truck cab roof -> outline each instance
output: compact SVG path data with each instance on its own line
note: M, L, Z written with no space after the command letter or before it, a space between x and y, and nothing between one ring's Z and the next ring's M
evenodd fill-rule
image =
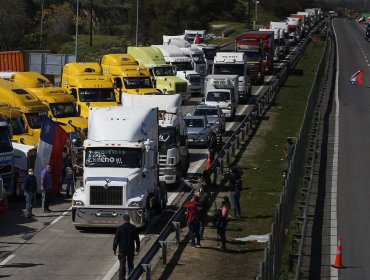
M47 112L48 110L46 106L32 93L18 86L11 82L1 79L0 80L0 84L1 96L2 100L10 104L10 106L19 108L23 113L29 113L36 112L34 113L43 112Z
M138 65L138 63L135 59L131 54L107 54L102 57L101 62L102 67L104 68L104 65L115 66L121 66L134 65Z
M138 62L139 64L149 68L148 64L149 65L151 66L158 65L162 65L166 64L166 62L163 56L161 51L157 48L153 47L127 47L127 52L133 56Z

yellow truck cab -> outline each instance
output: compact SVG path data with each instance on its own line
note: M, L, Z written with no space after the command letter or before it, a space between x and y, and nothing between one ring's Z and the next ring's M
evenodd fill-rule
M42 75L36 72L17 72L11 76L11 81L15 84L31 92L39 98L49 109L49 117L54 121L58 122L61 126L69 135L70 139L79 138L83 141L87 135L87 120L79 116L76 109L76 98L68 94L60 87L53 87L50 81Z
M111 79L114 85L116 94L119 100L121 100L121 93L137 94L146 95L160 94L160 91L154 88L149 71L143 66L138 65L137 61L129 54L108 54L103 56L101 60L101 64L103 71L103 75L108 75Z
M160 50L154 47L128 47L127 52L134 57L135 60L141 65L142 65L148 69L153 80L154 86L165 94L181 94L184 100L189 99L188 82L176 76L176 69L172 66L166 63L162 54Z
M62 72L62 85L63 89L76 98L76 108L78 113L81 117L88 118L89 107L98 107L117 106L118 102L110 78L102 73L102 69L99 63L91 62L93 63L81 63L73 62L65 65Z
M0 116L5 117L3 118L7 119L10 124L12 137L12 141L17 143L30 145L32 146L36 146L38 142L38 138L34 135L30 135L26 132L25 128L22 123L21 118L22 120L22 115L21 111L17 108L12 107L6 102L0 101Z
M41 118L43 115L47 116L48 112L48 108L32 93L20 87L9 81L3 80L5 79L0 79L0 96L1 100L8 103L12 107L18 108L22 114L21 122L23 127L25 128L25 132L30 135L37 139L37 144L40 136L41 124L42 121ZM33 145L33 143L28 143L29 145Z

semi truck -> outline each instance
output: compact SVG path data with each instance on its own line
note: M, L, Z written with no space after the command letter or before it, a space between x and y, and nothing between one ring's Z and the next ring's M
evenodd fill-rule
M192 45L184 39L179 36L169 36L163 35L163 45L172 45L176 46L182 50L185 56L190 57L193 68L194 72L195 71L203 77L207 74L206 62L204 58L204 54L203 52L199 47Z
M299 18L295 18L289 17L287 19L289 35L289 43L293 45L299 42L301 38L302 32L301 27L302 29L302 23L300 19Z
M302 24L302 34L303 36L308 35L309 32L312 27L312 22L311 24L312 18L310 18L308 13L306 12L298 12L295 14L291 14L290 17L294 18L298 18L301 20Z
M154 47L128 47L127 52L132 55L139 64L147 68L149 71L155 88L160 90L163 94L180 94L185 99L189 99L188 85L187 81L176 76L176 71L175 67L167 64L166 63L162 54L160 50Z
M11 132L12 136L12 142L15 143L21 143L23 144L28 143L33 146L37 145L38 141L38 138L33 135L26 133L26 129L25 129L23 120L22 119L22 114L19 108L15 108L10 106L8 103L0 101L0 116L1 116L7 120L10 125Z
M119 102L116 97L110 78L102 73L102 69L99 63L92 62L90 63L83 63L71 62L73 63L68 63L63 67L62 76L62 88L76 99L76 109L79 116L86 118L88 119L89 107L94 107L117 106Z
M161 92L154 88L149 71L143 66L138 65L137 61L129 54L107 54L102 57L101 61L101 65L103 70L103 74L109 76L111 80L115 87L116 99L121 102L121 93L138 94L147 95L158 94Z
M82 184L74 193L72 203L72 222L77 229L85 227L116 227L121 225L123 214L129 214L133 224L139 227L143 227L149 218L166 205L167 193L158 182L158 109L138 107L128 108L117 106L115 107L89 107L89 124L88 137L83 144L83 177Z
M22 118L20 120L22 125L25 129L25 133L29 135L33 136L33 138L24 138L25 142L24 144L37 145L40 136L41 124L41 118L43 115L48 116L48 109L35 95L11 82L6 80L0 79L0 84L1 100L9 104L11 107L18 108L22 114ZM25 140L33 141L31 143Z
M0 185L1 190L0 195L0 211L6 211L7 207L7 196L14 194L14 183L13 185L14 177L14 154L13 147L11 139L11 131L9 127L8 123L6 119L0 116L0 180L1 187Z
M214 58L213 71L212 73L215 75L239 75L238 90L238 94L240 102L246 102L251 94L252 88L252 84L250 79L247 73L248 69L247 62L247 56L242 52L218 52Z
M199 39L198 45L200 43L207 43L207 35L206 30L185 30L184 34L187 41L192 44L195 43L195 38L198 37Z
M10 81L32 93L49 109L48 114L49 118L58 123L69 135L69 140L78 139L82 142L87 134L87 120L79 116L76 109L76 98L68 94L60 87L53 86L49 79L39 73L30 71L32 72L18 72L12 75Z
M270 30L266 30L268 31L251 31L247 32L247 36L248 36L255 39L260 41L262 44L264 51L264 58L263 63L264 73L270 76L273 72L273 59L275 52L276 44L275 46L274 36L274 32Z
M239 75L208 75L205 79L205 86L204 93L205 91L204 100L206 105L213 106L217 106L220 108L227 118L231 118L231 119L235 117L236 111L239 101L239 96L238 92L239 86L238 87L239 79Z
M288 26L287 22L270 22L270 29L274 31L276 30L280 30L280 45L283 45L284 49L284 53L286 56L289 52L290 47L289 46L289 37Z
M37 152L37 147L18 143L13 143L14 155L14 180L15 196L22 196L24 192L24 180L29 168L34 169ZM41 174L35 174L36 178L39 183L41 179L40 176ZM38 188L38 192L40 191Z
M275 45L273 53L273 61L278 61L283 58L284 54L284 47L280 40L280 29L275 29L273 30L269 28L267 29L263 28L259 28L259 31L264 32L273 32L274 44Z
M264 67L263 60L264 62L265 53L262 42L254 36L248 35L248 33L244 34L236 37L235 42L236 51L240 52L244 52L247 57L247 64L248 74L253 84L258 84L260 85L264 83L264 78L265 74L264 71Z
M122 103L124 107L135 107L140 106L150 108L158 108L159 112L158 122L159 128L158 158L159 160L159 181L168 185L171 184L178 183L181 179L181 178L186 176L189 165L189 156L187 138L187 131L181 109L182 99L179 94L174 95L148 96L142 96L123 94L122 97Z
M171 65L175 67L177 71L176 73L178 77L182 79L187 81L189 90L191 94L199 94L203 87L201 76L195 71L193 69L190 58L184 55L183 51L175 45L151 45L154 47L158 48L161 52L163 56L166 63ZM187 100L191 97L187 95L186 100Z

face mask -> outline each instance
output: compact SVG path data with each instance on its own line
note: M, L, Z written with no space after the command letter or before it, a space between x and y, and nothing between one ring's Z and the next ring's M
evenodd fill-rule
M28 172L29 175L33 175L35 173L31 172Z

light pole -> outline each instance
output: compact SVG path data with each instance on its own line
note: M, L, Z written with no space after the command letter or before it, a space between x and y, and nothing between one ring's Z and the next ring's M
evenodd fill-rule
M258 9L257 9L259 2L258 0L255 0L255 22L257 22L258 18Z
M40 34L40 50L42 47L42 40L43 26L44 10L44 0L42 0L41 7L41 19Z
M78 29L79 13L79 0L77 0L76 17L76 24L75 41L75 54L76 60L77 62L78 46Z
M138 32L139 16L139 0L137 0L136 3L136 9L137 7L136 12L136 48L138 45Z

